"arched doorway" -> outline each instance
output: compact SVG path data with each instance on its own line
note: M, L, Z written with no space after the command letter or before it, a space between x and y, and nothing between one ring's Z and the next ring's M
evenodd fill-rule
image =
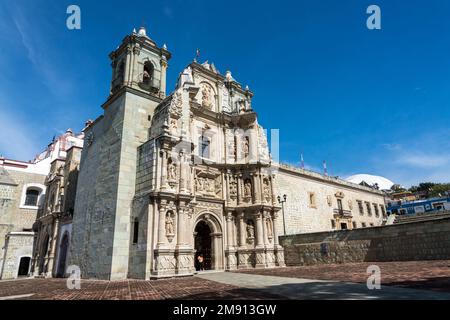
M204 259L204 270L224 270L223 230L220 220L215 214L207 212L198 216L194 225L193 233L194 255L194 265L197 270L198 264L197 258L199 254L202 254Z
M69 242L69 236L67 232L66 232L62 238L59 250L59 257L57 271L57 277L64 277L65 275L66 263L67 257L67 253Z
M29 270L30 269L31 257L23 257L20 259L18 273L18 277L28 276Z
M195 260L195 268L198 272L200 269L200 265L198 261L198 258L200 255L203 256L204 262L204 270L211 270L212 264L212 242L211 235L212 231L208 225L205 221L200 221L197 225L195 229Z

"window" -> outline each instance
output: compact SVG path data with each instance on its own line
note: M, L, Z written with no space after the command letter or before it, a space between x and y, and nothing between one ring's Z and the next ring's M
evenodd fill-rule
M347 228L347 223L341 223L340 226L341 226L341 230L346 230Z
M364 222L362 222L361 225L364 229L366 227L366 223Z
M27 206L37 206L38 204L38 200L40 192L40 190L28 188L30 189L27 189L26 194L24 205Z
M378 205L374 203L373 205L376 218L377 217L379 217L379 212Z
M341 199L337 199L338 208L341 212L343 209L342 200Z
M316 208L316 198L314 193L313 192L309 192L308 197L309 195L309 206L313 208Z
M384 207L384 205L380 205L381 212L383 217L387 216L386 215L385 205Z
M143 83L147 85L148 85L152 84L154 69L153 65L150 61L146 61L144 65L143 79Z
M359 212L362 216L364 213L363 202L359 200L357 200L357 201Z
M210 142L209 138L202 135L199 139L199 156L205 158L210 158Z
M331 225L332 229L335 229L336 227L336 223L334 219L331 219Z
M370 223L370 227L374 227L374 224L372 223Z
M133 244L137 244L138 242L139 225L138 218L136 218L134 219L133 228Z
M354 229L358 228L357 227L357 224L354 220L352 223L353 230Z
M366 207L368 215L370 216L372 215L371 206L369 202L366 202Z

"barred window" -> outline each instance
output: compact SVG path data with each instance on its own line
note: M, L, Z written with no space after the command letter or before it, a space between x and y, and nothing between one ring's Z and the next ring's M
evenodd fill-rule
M39 190L29 188L26 192L25 203L23 203L27 206L37 206L38 204L38 199L40 192Z

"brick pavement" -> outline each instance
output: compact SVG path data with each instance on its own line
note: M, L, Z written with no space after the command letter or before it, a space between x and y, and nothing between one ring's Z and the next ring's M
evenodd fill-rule
M176 278L147 281L141 280L108 281L94 280L82 280L80 290L70 290L66 288L66 279L31 279L11 281L0 281L0 297L21 295L33 293L33 296L20 298L24 299L61 300L149 300L176 299L218 299L235 300L252 299L256 300L261 299L280 299L277 295L264 293L257 290L248 289L193 277L186 278Z
M413 261L391 262L373 262L319 265L311 266L290 267L274 269L264 269L237 271L239 272L255 274L299 278L325 280L344 281L360 283L366 283L368 275L366 272L368 265L378 265L381 270L381 281L382 285L408 288L429 290L445 292L450 292L450 260L434 260L432 261Z

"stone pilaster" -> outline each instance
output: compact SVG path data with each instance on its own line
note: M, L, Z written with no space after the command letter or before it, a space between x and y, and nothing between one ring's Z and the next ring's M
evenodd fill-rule
M59 219L58 217L54 217L52 234L51 247L48 258L47 268L46 272L46 276L51 277L53 274L53 269L56 252L59 223Z

